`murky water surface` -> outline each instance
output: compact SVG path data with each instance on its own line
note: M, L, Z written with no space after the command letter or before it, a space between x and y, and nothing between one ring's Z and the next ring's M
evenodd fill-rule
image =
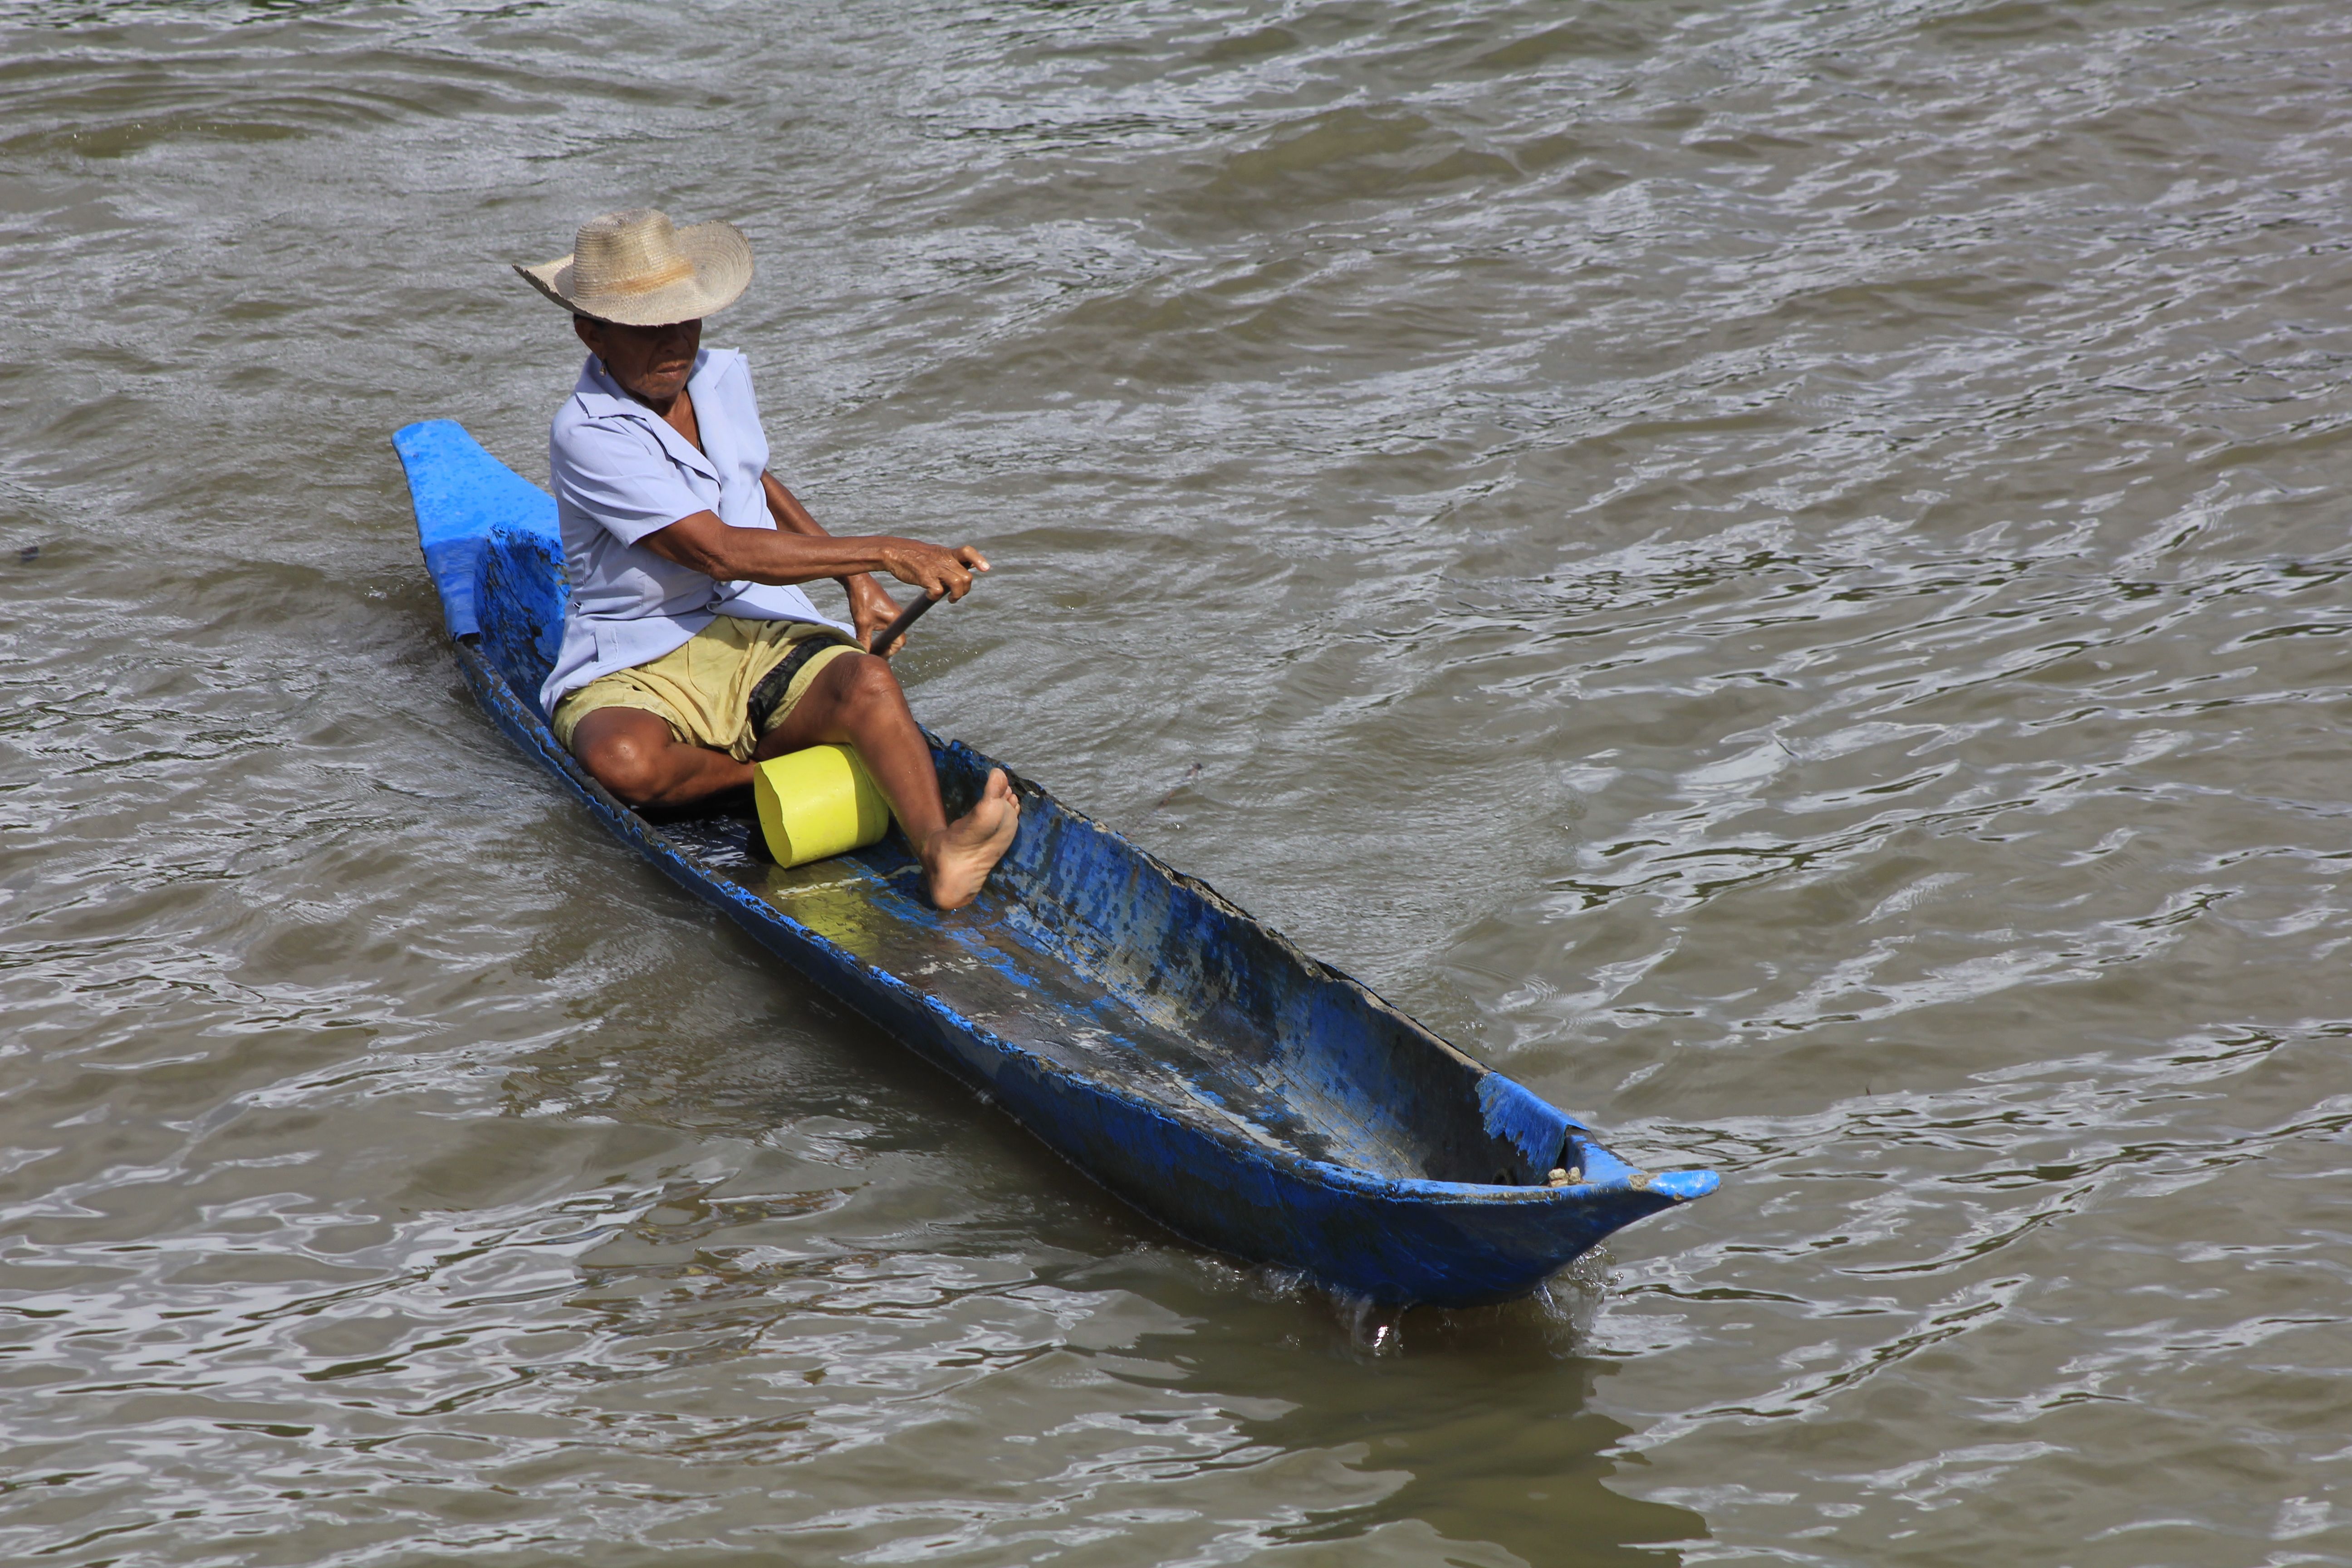
M96 1564L1395 1563L2253 1564L2352 1561L2352 1214L2343 1184L2352 1006L2352 563L2344 434L2352 417L2352 15L2332 3L1699 3L33 5L0 12L0 908L2 1557ZM753 354L781 472L832 526L982 542L1002 569L908 658L918 710L1123 827L1648 1159L1719 1166L1720 1195L1628 1232L1545 1302L1379 1320L1169 1240L772 963L585 822L476 712L446 653L387 435L413 418L455 416L529 475L578 357L562 320L504 269L562 252L582 216L642 200L748 229L761 273L711 337Z

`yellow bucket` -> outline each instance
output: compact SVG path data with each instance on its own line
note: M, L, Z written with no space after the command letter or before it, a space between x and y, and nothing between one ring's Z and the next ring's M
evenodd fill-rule
M756 764L753 784L757 812L768 848L779 865L791 868L877 843L887 831L891 819L887 803L853 748L827 743L802 750Z

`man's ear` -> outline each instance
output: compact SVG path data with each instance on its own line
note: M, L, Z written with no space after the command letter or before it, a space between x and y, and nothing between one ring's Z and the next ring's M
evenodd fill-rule
M583 315L574 314L573 321L575 332L581 341L600 361L604 360L602 324Z

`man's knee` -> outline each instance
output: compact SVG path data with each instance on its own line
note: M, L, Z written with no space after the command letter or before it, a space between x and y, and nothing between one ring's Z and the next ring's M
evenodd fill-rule
M579 747L580 761L601 784L631 806L641 806L662 794L668 782L665 753L668 746L649 744L645 737L626 732L596 736Z
M866 716L896 711L905 701L888 660L865 652L848 652L835 658L827 673L835 678L836 698L845 716Z

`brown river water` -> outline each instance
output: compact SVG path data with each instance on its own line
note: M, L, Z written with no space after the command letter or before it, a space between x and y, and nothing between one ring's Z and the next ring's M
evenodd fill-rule
M58 4L0 10L0 1562L131 1565L1319 1564L2271 1564L2352 1563L2352 9L2318 0L848 4ZM638 202L745 227L760 275L707 340L751 353L781 474L831 527L981 543L1000 569L901 661L918 710L1134 836L1652 1163L1716 1166L1720 1194L1624 1232L1535 1300L1473 1312L1373 1312L1174 1241L776 964L587 821L474 708L447 654L388 435L451 416L529 477L580 358L564 320L504 268L562 253L582 217Z

